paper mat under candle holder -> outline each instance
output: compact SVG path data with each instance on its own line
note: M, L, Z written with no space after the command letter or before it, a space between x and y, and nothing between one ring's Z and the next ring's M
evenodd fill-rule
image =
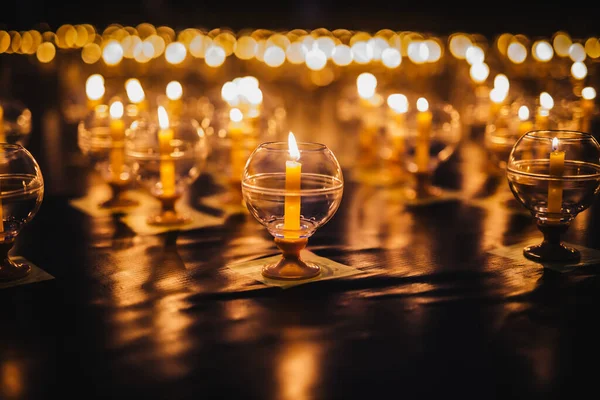
M217 217L186 207L182 204L176 206L177 211L191 217L192 221L186 224L169 226L160 226L150 225L146 222L150 214L159 210L156 206L152 210L145 214L141 215L137 214L127 214L120 219L131 228L136 233L140 235L152 235L159 234L171 231L186 231L213 226L223 225L225 221L225 217Z
M362 273L362 271L354 268L317 255L309 251L305 250L301 252L301 256L304 261L315 263L321 267L321 275L309 279L294 281L275 280L267 278L262 275L262 268L267 265L275 263L281 258L280 254L274 256L238 263L230 264L226 267L236 273L247 276L268 286L276 286L284 289L303 284L319 281L340 278L354 275Z
M118 208L104 208L100 207L101 203L107 200L111 197L111 192L108 185L101 185L90 188L84 197L69 200L69 204L73 207L92 217L105 217L117 213L122 213L144 215L148 215L151 210L155 209L160 202L145 192L140 190L131 190L122 194L128 198L139 201L138 205L130 207Z
M499 247L489 251L489 253L523 263L534 265L542 265L546 268L559 272L570 272L580 267L599 264L599 273L600 271L600 250L585 247L564 242L562 243L566 246L575 248L581 252L581 260L576 263L563 264L543 263L538 263L528 259L523 254L523 248L527 246L539 244L544 240L541 237L536 240L529 240L513 245Z
M11 257L14 262L18 264L23 263L27 263L31 268L31 272L25 277L21 279L10 281L4 282L0 281L0 289L8 288L23 285L54 279L54 277L48 273L24 258L19 256Z

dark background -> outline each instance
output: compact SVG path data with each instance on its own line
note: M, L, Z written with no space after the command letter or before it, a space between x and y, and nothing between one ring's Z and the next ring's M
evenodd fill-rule
M575 36L600 35L599 18L600 2L587 3L572 1L544 2L540 1L487 1L471 2L449 1L445 2L416 0L411 1L387 0L344 1L334 0L319 1L311 0L281 1L227 1L153 0L59 1L37 0L3 0L0 9L0 24L5 29L25 30L40 27L40 23L46 23L54 30L62 23L90 23L102 28L113 22L130 25L147 22L158 25L165 24L175 28L194 27L229 27L236 30L247 28L285 29L302 28L310 29L319 27L373 30L388 28L395 30L417 30L443 34L459 31L475 32L491 35L507 32L547 36L559 30L565 30Z

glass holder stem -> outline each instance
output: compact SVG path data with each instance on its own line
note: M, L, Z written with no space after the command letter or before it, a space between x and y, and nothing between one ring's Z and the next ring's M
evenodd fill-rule
M26 264L17 264L9 258L8 253L13 246L14 241L8 241L4 242L0 242L0 259L2 260L0 263L0 281L10 281L19 279L23 278L28 275L31 271L31 267Z
M282 252L282 258L276 263L265 266L262 271L263 276L271 279L282 280L299 280L312 278L320 275L320 267L311 263L307 263L300 258L300 253L307 245L309 239L303 238L294 239L288 238L275 238L274 240L277 246Z
M111 198L100 204L100 207L105 208L113 208L130 207L137 206L139 203L135 200L130 199L126 198L124 194L125 190L125 185L120 183L114 182L110 182L109 186L111 190Z
M580 259L580 252L576 249L568 247L561 243L561 235L566 232L569 226L568 224L552 223L538 223L538 228L545 237L541 244L525 247L523 251L524 256L536 262L561 263L578 262Z

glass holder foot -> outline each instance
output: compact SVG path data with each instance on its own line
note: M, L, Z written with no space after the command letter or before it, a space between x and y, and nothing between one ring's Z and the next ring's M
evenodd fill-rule
M307 263L300 258L300 251L306 247L309 239L285 239L275 238L275 242L278 247L283 253L282 258L276 263L265 266L262 270L262 275L268 278L279 280L300 280L312 278L318 276L321 271L320 267L312 263Z
M31 271L31 266L25 263L18 264L11 260L8 256L8 251L13 247L13 242L9 242L5 243L0 243L0 250L1 258L4 260L0 262L0 281L3 282L16 280L21 279L27 276Z

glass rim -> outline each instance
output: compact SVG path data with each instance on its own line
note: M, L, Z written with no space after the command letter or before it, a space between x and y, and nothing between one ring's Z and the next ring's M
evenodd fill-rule
M573 175L553 176L549 174L542 174L538 173L526 172L521 170L517 170L507 165L507 171L513 174L528 177L544 180L555 181L576 181L592 179L596 179L600 178L600 164L592 164L592 163L574 160L567 160L566 163L568 162L576 164L580 164L588 166L592 166L596 168L598 172L593 174L577 175ZM516 163L520 162L527 161L529 160L521 160ZM547 165L546 160L542 164Z
M289 152L288 141L271 141L260 144L258 148L263 148L270 151L279 152ZM305 152L318 152L328 150L328 148L326 145L316 142L297 142L298 150Z
M308 173L300 175L326 177L336 181L336 184L330 187L313 189L288 190L284 189L276 189L255 185L249 184L248 181L260 175L253 175L248 177L244 177L242 181L242 189L244 189L265 194L281 196L293 196L300 197L309 196L317 194L325 194L334 192L339 190L343 190L344 184L343 177L341 178L329 175L321 174ZM276 175L286 176L284 171L280 173L273 173Z
M574 141L579 141L589 139L594 139L593 135L589 133L573 130L534 130L526 133L523 137L531 138L533 139L540 140L540 139L552 141L555 137L563 141L571 142Z
M13 153L17 151L26 150L21 144L15 143L10 143L0 142L0 148L2 148L6 152Z

